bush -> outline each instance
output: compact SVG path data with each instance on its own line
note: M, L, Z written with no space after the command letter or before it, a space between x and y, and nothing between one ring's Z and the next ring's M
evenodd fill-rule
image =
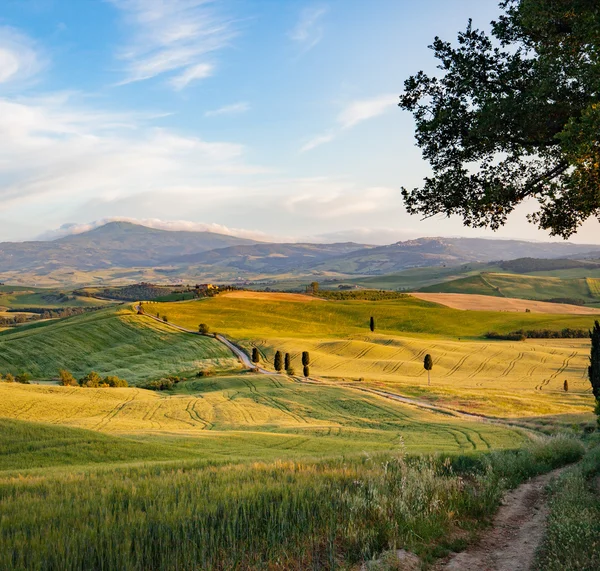
M30 383L32 376L28 373L24 372L19 374L13 379L18 383L25 384L30 384Z
M292 367L288 367L286 370L286 374L289 376L294 376L295 374L295 369Z
M93 388L118 387L127 387L128 385L127 381L115 376L108 376L103 378L96 372L92 371L82 378L79 381L80 386L84 387Z
M6 373L8 374L4 375L4 381L10 383L15 382L15 377L10 373Z
M199 333L202 335L207 335L210 333L210 329L208 325L204 323L201 323L199 326Z
M217 373L216 372L213 368L206 368L198 371L196 374L197 377L206 377L213 376Z
M103 379L103 383L104 385L108 385L110 387L127 387L128 385L127 381L116 376L108 376Z
M63 386L77 386L78 383L74 376L67 370L61 369L59 372L59 383Z

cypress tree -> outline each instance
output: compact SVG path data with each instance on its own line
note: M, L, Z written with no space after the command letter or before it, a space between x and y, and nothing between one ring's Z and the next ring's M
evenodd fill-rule
M252 355L251 359L253 363L258 363L260 360L260 355L258 349L255 347L253 347L252 351Z
M286 352L285 354L284 361L284 368L286 371L290 369L291 367L291 361L290 354Z
M304 365L303 370L304 377L308 377L310 376L310 372L309 367L308 365Z
M370 328L371 332L374 332L375 328L375 321L373 316L371 316L370 319Z
M303 351L302 354L302 365L305 366L305 367L310 365L310 356L308 351Z
M424 359L424 368L428 373L428 385L430 385L430 371L432 370L433 366L433 362L432 358L430 354L427 354Z
M568 392L568 380L564 380L563 387L564 391L567 392Z
M589 377L592 387L592 391L596 401L596 407L595 411L598 416L598 423L600 427L600 322L596 320L592 331L590 331L591 345L590 364L588 370Z
M283 364L282 355L280 351L275 352L274 363L274 367L277 372L281 372L283 368Z

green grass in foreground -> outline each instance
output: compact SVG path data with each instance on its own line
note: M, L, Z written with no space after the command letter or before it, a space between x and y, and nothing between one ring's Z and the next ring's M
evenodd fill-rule
M285 462L205 467L188 462L181 465L153 465L123 468L0 477L0 568L16 570L37 569L69 571L83 569L155 570L190 569L348 569L389 549L403 547L415 552L426 562L465 545L465 534L476 532L494 513L506 486L514 486L527 478L581 458L583 446L577 441L557 438L530 444L522 449L475 456L406 457L402 454L311 462Z
M214 339L181 333L147 318L138 317L131 310L110 308L45 324L38 324L0 333L0 372L17 374L24 371L32 374L35 379L56 378L60 368L69 370L79 377L93 370L103 375L111 374L124 378L130 383L210 366L237 367L237 362L227 348Z
M552 484L551 488L550 513L548 517L546 533L534 567L535 571L597 571L600 567L600 445L596 444L588 453L581 463L571 468Z

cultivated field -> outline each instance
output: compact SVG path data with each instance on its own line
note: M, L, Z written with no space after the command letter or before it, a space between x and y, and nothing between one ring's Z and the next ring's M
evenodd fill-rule
M129 308L111 308L54 322L38 323L2 332L0 336L0 373L13 373L29 372L36 379L56 379L59 369L67 369L79 377L93 370L103 375L116 375L132 383L207 367L236 368L240 365L227 348L213 339L184 334L146 318L139 319Z
M416 292L411 295L419 299L441 304L454 309L478 311L513 312L524 312L528 310L534 313L574 315L600 315L600 308L595 308L562 303L555 303L524 299L497 297L486 295L451 293L436 293Z
M465 311L451 309L412 298L389 302L287 302L219 297L213 299L187 303L150 305L168 314L171 321L192 328L199 322L204 322L235 340L249 351L254 347L259 348L264 366L271 369L275 350L289 352L296 372L301 373L301 351L309 351L311 356L311 375L332 382L346 382L389 390L460 410L511 418L528 418L543 415L562 415L554 420L566 423L576 420L591 421L592 401L587 373L589 342L585 339L528 340L523 342L481 340L474 337L492 329L503 333L523 328L561 329L565 327L591 328L594 316ZM427 376L422 364L426 352L433 356L432 386L427 386ZM376 333L370 333L368 325L370 315L376 316ZM568 394L562 389L565 379L569 385Z

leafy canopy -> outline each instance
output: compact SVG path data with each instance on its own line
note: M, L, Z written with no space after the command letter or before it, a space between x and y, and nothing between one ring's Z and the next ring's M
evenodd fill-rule
M429 217L437 214L460 215L467 226L499 228L518 204L528 199L537 200L539 209L530 216L530 221L553 234L567 238L589 217L600 217L600 4L597 0L504 0L500 5L503 14L491 24L491 35L473 28L470 21L465 31L459 34L457 47L436 37L431 47L439 63L440 77L430 77L421 71L405 81L405 90L400 99L400 107L413 113L416 123L416 140L434 171L421 188L402 191L408 211Z

